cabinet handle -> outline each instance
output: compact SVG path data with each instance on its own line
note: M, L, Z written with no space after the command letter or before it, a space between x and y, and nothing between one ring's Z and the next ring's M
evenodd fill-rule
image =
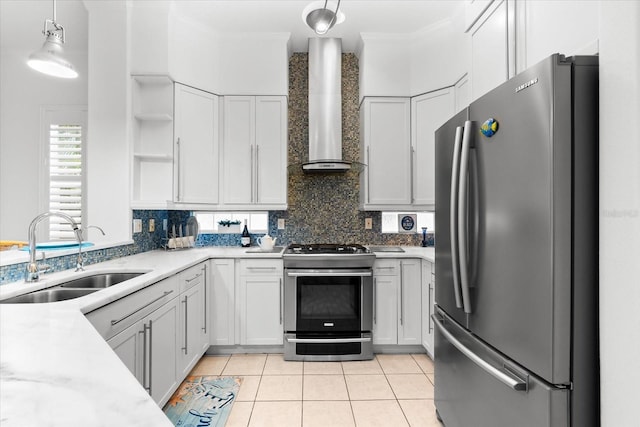
M189 283L201 277L202 277L203 272L202 274L202 272L195 275L195 276L189 279L185 279L186 282Z
M147 384L148 379L147 372L147 332L148 328L146 324L143 325L143 330L138 333L143 335L143 359L142 384L145 389L149 394L151 393L150 388Z
M283 294L283 282L281 277L279 280L279 288L280 296L279 294L280 308L280 323L282 326L283 320L283 300L282 302Z
M254 180L255 186L255 198L254 203L258 203L259 201L259 188L258 184L259 178L259 145L256 144L255 153L255 182Z
M414 179L414 174L415 152L415 148L412 146L410 150L410 180L411 204L415 203Z
M254 197L254 190L255 175L254 171L255 169L254 164L255 166L254 155L254 145L250 145L250 165L251 171L250 171L251 193L251 202L253 203L255 202Z
M115 320L111 320L111 325L114 326L123 321L134 315L138 312L160 300L173 292L173 290L169 290L171 291L165 291L163 294L152 301L142 306L128 314L120 318Z
M153 339L152 335L153 331L152 332L153 321L149 319L149 328L148 326L149 333L149 337L148 368L149 372L148 379L148 389L150 396L152 393L152 369L153 353L152 355L153 349Z
M176 145L176 160L177 170L176 175L177 173L176 179L177 183L176 188L177 186L177 201L181 201L181 193L180 186L181 182L180 177L181 168L180 159L180 138L177 138Z
M204 278L204 297L203 314L204 312L203 319L203 330L204 334L207 334L207 300L208 302L207 293L207 275L206 277L207 269L207 264L204 264L203 268Z
M278 268L276 267L270 267L252 266L247 266L246 269L249 270L275 270Z
M404 304L403 293L404 286L403 275L403 267L401 263L400 270L400 324L403 325Z
M184 347L182 347L183 352L184 350L185 355L188 354L187 346L188 344L188 298L186 295L183 302L185 307L184 314Z
M367 167L367 174L366 187L367 185L366 192L366 199L367 203L370 203L370 172L369 174L370 168L370 147L368 146L366 147Z

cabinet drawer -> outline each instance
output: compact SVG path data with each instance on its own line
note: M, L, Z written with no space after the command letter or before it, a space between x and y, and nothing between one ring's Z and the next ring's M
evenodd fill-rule
M185 270L178 274L179 292L182 293L199 284L205 281L205 277L206 271L204 265L206 264L202 263L195 266L193 266Z
M241 260L239 264L239 271L241 276L283 276L283 264L282 260L276 259L252 259L250 260Z
M394 259L380 259L376 260L373 266L373 274L376 276L393 276L399 274L399 264L398 260Z
M178 289L176 277L172 277L158 282L91 312L86 314L87 318L104 339L108 339L120 332L172 299L178 296Z

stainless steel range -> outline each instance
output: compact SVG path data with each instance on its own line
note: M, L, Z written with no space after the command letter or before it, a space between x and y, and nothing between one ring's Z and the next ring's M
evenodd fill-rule
M376 256L365 247L360 245L342 245L324 244L302 245L292 244L287 247L283 255L285 272L284 317L285 334L284 339L285 360L331 361L342 360L367 360L373 358L372 341L373 286L372 267Z

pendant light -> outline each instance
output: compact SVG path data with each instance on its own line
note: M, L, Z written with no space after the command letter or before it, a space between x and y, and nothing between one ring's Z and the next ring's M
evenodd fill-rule
M306 16L305 20L308 26L319 35L324 35L335 25L338 19L338 12L340 4L340 0L338 0L335 11L331 11L327 6L328 0L325 0L324 7L311 10Z
M46 38L42 47L30 55L27 64L33 69L48 75L63 78L76 78L78 74L71 63L64 58L63 53L63 45L65 41L64 32L64 28L56 22L56 0L53 0L53 19L46 19L44 23L44 28L42 32Z

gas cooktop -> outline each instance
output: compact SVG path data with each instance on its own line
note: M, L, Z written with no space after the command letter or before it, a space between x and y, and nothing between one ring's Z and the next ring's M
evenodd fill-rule
M291 244L285 250L283 254L284 268L371 268L375 259L375 254L365 247L358 244Z
M369 249L359 244L291 244L285 249L285 254L302 254L300 255L309 254L366 254L370 253Z

